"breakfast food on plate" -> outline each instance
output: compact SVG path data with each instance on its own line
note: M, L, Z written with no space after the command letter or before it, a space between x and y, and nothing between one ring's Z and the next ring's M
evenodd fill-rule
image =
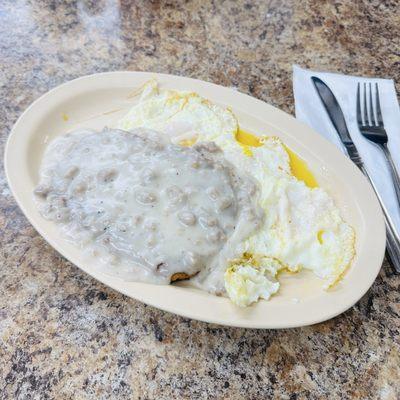
M354 231L343 219L329 194L318 185L305 163L286 147L279 138L271 136L258 137L241 130L232 111L214 104L195 93L171 90L160 90L157 82L153 80L145 83L139 100L115 128L101 131L78 131L55 139L48 147L42 163L39 185L36 192L42 215L61 224L65 232L72 240L97 256L105 270L126 279L158 283L167 283L188 278L196 286L213 293L227 295L237 305L246 306L262 298L266 300L279 291L279 273L284 270L295 272L305 269L310 270L324 281L323 286L327 289L340 279L354 256Z
M40 183L35 192L44 199L40 211L47 218L61 223L68 237L77 244L83 244L107 264L110 270L126 279L157 283L166 283L206 272L205 266L211 269L223 269L226 261L236 256L236 248L261 225L263 218L262 210L257 204L257 188L251 178L240 176L232 165L224 159L222 152L214 143L200 143L188 148L172 144L165 135L141 127L130 132L106 129L100 132L83 130L59 137L50 144L44 157Z

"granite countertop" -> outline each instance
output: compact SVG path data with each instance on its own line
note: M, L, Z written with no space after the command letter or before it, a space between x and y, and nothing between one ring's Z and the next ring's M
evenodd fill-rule
M373 286L356 306L330 321L306 328L275 331L226 328L186 319L149 307L116 292L95 281L65 260L44 241L26 220L10 193L0 166L0 399L148 399L203 398L234 399L400 399L400 337L399 276L394 275L386 262ZM291 71L293 62L311 68L354 74L393 77L400 84L400 23L397 2L392 0L324 1L181 1L55 0L3 0L0 4L0 153L16 118L34 100L53 87L81 75L110 70L147 70L188 76L234 87L293 114Z

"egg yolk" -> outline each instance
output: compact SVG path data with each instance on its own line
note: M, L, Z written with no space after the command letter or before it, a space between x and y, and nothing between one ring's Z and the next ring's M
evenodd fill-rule
M236 134L236 139L240 144L249 146L254 147L258 147L262 146L262 140L258 137L245 131L240 128L239 128Z
M322 237L324 233L324 231L323 230L319 230L317 234L317 238L320 244L323 244L323 237Z
M180 141L179 144L180 145L184 147L189 147L195 144L197 140L197 138L192 138L194 139L185 139Z
M313 188L318 187L318 184L313 174L308 167L307 163L295 153L290 149L286 146L284 146L287 153L288 153L292 174L298 179L303 181L308 187Z
M252 150L251 152L251 147L259 147L263 144L262 143L261 139L256 136L249 133L239 128L237 131L235 138L237 142L241 145L244 154L251 157L253 154Z
M299 156L286 146L284 146L287 153L289 157L289 161L292 174L298 179L303 181L308 187L313 188L318 187L318 184L313 174L308 167L307 163L302 159ZM252 156L253 154L250 147L260 147L263 143L262 139L254 135L239 128L236 134L236 139L243 149L244 154L248 156Z

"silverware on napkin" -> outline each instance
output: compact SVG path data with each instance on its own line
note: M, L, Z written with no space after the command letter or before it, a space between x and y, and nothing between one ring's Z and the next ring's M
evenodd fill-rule
M365 138L379 146L383 152L388 162L388 164L391 174L397 199L400 205L400 178L398 174L393 160L387 145L388 141L388 137L384 125L380 104L378 84L375 84L375 108L372 96L372 86L369 82L369 97L368 108L367 105L367 92L368 92L366 83L364 83L363 100L363 111L362 113L360 87L360 83L358 83L357 90L357 121L360 132Z
M400 239L397 233L389 213L374 183L368 174L359 153L350 136L343 113L335 96L326 84L320 79L314 76L311 78L318 94L330 119L338 134L338 135L346 150L350 159L354 162L367 178L374 190L381 205L385 218L387 233L387 250L392 264L396 271L400 273Z

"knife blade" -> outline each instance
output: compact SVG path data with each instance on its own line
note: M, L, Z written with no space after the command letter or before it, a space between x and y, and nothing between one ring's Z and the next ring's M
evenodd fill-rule
M338 135L348 154L350 159L366 174L365 167L356 147L353 142L349 133L343 112L335 96L328 86L318 77L312 76L311 78L324 107L330 119L338 134Z
M343 112L335 96L328 86L319 78L313 75L311 79L326 111L350 159L354 162L367 178L373 188L382 208L384 214L387 231L387 248L392 264L396 271L400 273L400 240L392 220L388 211L373 181L369 175L348 130Z

